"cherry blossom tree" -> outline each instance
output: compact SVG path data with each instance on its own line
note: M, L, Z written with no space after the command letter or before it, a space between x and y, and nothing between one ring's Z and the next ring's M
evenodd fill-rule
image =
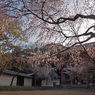
M91 58L95 60L95 47L93 45L92 47L87 49L88 53L91 57Z
M68 50L63 53L59 54L61 53L54 53L58 51L59 51L63 48L67 48L63 46L62 46L59 44L47 44L47 45L42 47L39 51L35 53L31 52L30 55L32 56L28 56L28 62L29 62L31 67L34 68L35 68L36 73L36 75L38 71L38 75L43 78L47 77L45 78L49 77L47 78L51 77L49 75L51 71L51 67L54 68L55 68L60 71L61 77L61 84L62 84L64 80L63 79L63 75L64 73L69 75L70 76L71 84L72 87L72 84L74 77L88 77L88 71L89 71L92 66L93 68L94 63L93 65L93 60L91 60L88 56L86 52L81 46L77 46L73 47L72 48ZM87 51L90 57L91 55L93 59L94 57L94 47L92 47L90 46L87 50ZM46 68L47 67L49 68Z
M74 77L81 77L79 78L84 77L88 78L87 79L86 81L88 81L89 75L89 71L92 67L93 68L94 65L92 60L89 58L84 50L84 49L79 46L78 46L71 48L70 52L70 56L72 61L69 62L69 65L68 63L64 69L65 72L64 73L70 76L71 85L72 87L72 84ZM92 57L93 55L93 59L95 55L94 54L94 50L95 46L94 48L92 44L92 48L91 46L87 49L89 54L92 54L90 56Z
M47 64L44 65L40 67L39 67L37 71L38 71L37 74L38 78L45 79L45 80L49 80L53 79L58 78L58 76L56 72L56 69L51 67L51 65Z
M65 47L61 46L63 45L57 44L51 43L53 44L48 44L40 48L40 51L36 52L37 53L30 52L30 56L28 56L28 62L29 62L31 67L35 72L38 77L46 79L53 79L57 77L57 73L56 73L57 68L56 67L56 63L60 60L56 57L58 56L53 55L53 53L59 50L59 51L63 48ZM54 69L55 67L56 69Z
M65 45L67 44L69 48L65 48L61 50L60 49L60 53L77 44L79 44L81 45L86 42L93 38L95 38L95 25L94 23L95 19L95 15L94 13L95 9L94 4L95 6L95 1L93 0L54 0L15 0L1 0L0 6L2 11L4 11L7 15L8 16L12 17L21 24L24 30L23 34L24 33L27 34L28 37L35 36L37 37L38 41L39 42L41 43L50 41L51 42L53 41L61 43ZM63 63L63 60L61 57L60 61L62 59L59 63ZM44 58L40 58L41 61ZM39 64L39 62L36 62L36 64ZM49 56L47 55L46 55L42 57ZM56 58L52 58L55 60ZM57 58L57 62L59 59ZM36 59L35 57L34 59Z
M58 41L62 43L73 42L76 38L77 36L80 40L82 38L81 43L83 43L90 40L90 39L95 38L95 31L94 29L95 25L94 23L95 19L95 15L94 13L95 9L94 4L95 6L95 1L93 0L56 0L19 0L11 0L5 1L7 0L1 0L0 6L2 10L7 12L7 15L11 15L10 16L18 19L22 24L24 28L25 26L25 31L28 31L29 36L30 34L34 36L35 34L39 38L38 41L42 42L42 39L47 42L49 40ZM74 26L77 30L79 28L79 24L82 23L82 24L79 31L75 33L77 34L76 35L70 30L68 24L71 24L69 23L73 23L76 25ZM79 44L79 42L77 39L76 42L72 45ZM85 39L82 39L84 36Z
M95 0L1 0L0 5L1 10L5 12L7 15L8 16L12 17L19 22L22 26L24 30L23 34L24 33L27 34L28 37L35 36L38 38L37 42L45 42L45 43L49 41L51 42L53 41L61 43L65 45L67 44L68 46L68 48L61 48L60 52L56 47L56 50L53 46L48 49L53 51L48 53L46 52L45 51L45 49L42 49L43 52L31 53L31 57L28 61L33 64L30 65L38 67L37 66L41 65L41 63L48 63L50 64L54 62L54 66L55 65L62 70L64 70L61 68L64 68L65 64L74 63L76 63L76 65L86 63L88 60L88 64L90 62L88 57L86 56L91 56L89 57L94 58L90 50L86 51L88 50L83 46L83 48L87 54L84 59L84 57L80 57L80 55L82 52L81 53L77 51L73 54L72 53L72 58L70 58L70 54L64 53L65 54L61 53L65 51L68 49L69 49L75 45L79 44L82 45L86 42L92 40L90 39L95 38L95 5ZM57 52L55 51L59 51L59 53L56 53L53 57L53 53ZM47 54L43 54L44 51L46 53ZM86 59L86 61L83 60ZM72 61L73 59L73 63Z

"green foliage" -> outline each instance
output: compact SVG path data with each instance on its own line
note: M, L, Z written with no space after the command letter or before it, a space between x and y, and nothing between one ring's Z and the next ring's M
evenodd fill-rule
M11 66L18 67L19 67L18 63L19 65L21 60L20 56L21 58L21 52L20 54L21 50L21 47L20 46L16 46L13 44L17 41L22 41L22 40L24 41L25 36L23 36L23 32L21 27L19 23L10 17L6 16L3 11L2 13L0 9L0 71L3 71L5 68L10 69L13 67ZM8 50L14 50L14 54L12 53L8 53ZM14 64L14 60L16 61Z
M9 21L8 25L5 26L6 31L10 33L15 37L17 38L21 38L22 29L21 28L18 23L11 21Z
M19 24L15 22L11 21L9 21L8 24L3 26L4 27L0 26L0 38L3 38L0 40L4 40L9 41L8 39L12 39L13 38L14 39L19 38L21 41L22 37L21 35L23 31L22 30Z
M7 48L11 49L14 48L14 44L13 43L17 41L22 41L23 39L23 42L25 37L23 36L23 32L21 27L19 23L11 18L9 18L9 17L5 15L0 11L0 52L1 50L5 51L9 49Z

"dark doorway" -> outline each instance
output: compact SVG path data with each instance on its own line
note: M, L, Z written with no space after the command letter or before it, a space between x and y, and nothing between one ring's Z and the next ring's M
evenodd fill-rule
M36 86L36 80L34 75L32 78L32 86Z
M36 79L36 86L41 86L41 79Z
M24 84L24 77L20 76L17 76L17 86L23 86Z

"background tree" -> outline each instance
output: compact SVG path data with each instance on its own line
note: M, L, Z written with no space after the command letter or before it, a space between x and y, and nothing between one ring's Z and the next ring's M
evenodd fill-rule
M12 50L14 47L15 49L14 44L17 40L19 41L23 39L22 32L22 30L19 24L20 23L18 23L11 18L5 15L4 12L1 11L1 8L0 11L0 48L1 48L0 52L7 52L5 51Z
M58 42L68 46L68 48L69 48L77 44L83 45L82 44L89 41L94 38L95 40L95 25L94 23L95 19L95 15L94 13L95 9L94 4L95 6L95 1L93 0L83 0L85 1L79 0L51 0L53 1L47 0L26 0L11 0L5 1L7 0L1 0L0 6L1 8L1 10L5 11L8 16L13 17L17 20L18 20L21 25L22 25L24 29L24 33L28 33L28 37L34 36L38 39L37 42L42 43L55 42L53 41ZM64 52L64 50L61 50L61 52ZM39 7L36 7L37 6Z
M35 53L31 52L31 56L27 58L29 58L28 62L32 65L30 66L36 69L34 70L39 72L40 74L39 69L40 67L40 70L42 70L43 67L44 69L44 66L42 65L46 64L51 65L52 68L56 68L61 74L61 85L63 82L63 78L64 70L67 72L64 72L70 76L71 84L72 84L74 77L83 77L83 76L87 77L88 72L91 67L93 67L93 62L88 56L84 50L81 46L72 47L72 48L68 50L63 53L59 54L61 53L55 55L54 52L60 51L63 48L67 48L59 44L57 44L51 43L53 44L48 44L42 47L41 48L39 52ZM91 51L89 49L93 48L91 46L86 50L89 50L88 52L90 53ZM48 70L45 70L45 73L43 71L44 75L46 73L47 73L51 70L46 71ZM92 54L94 57L94 49L92 49L92 52L93 52ZM48 78L48 75L46 74L47 76ZM43 74L42 75L44 78Z
M88 74L89 70L93 67L91 60L92 59L89 59L85 51L81 48L77 46L72 48L71 47L70 53L70 57L71 61L69 61L69 65L68 63L64 69L66 71L64 73L68 75L69 75L71 83L71 87L73 84L73 79L75 82L74 78L78 78L76 79L80 78L82 80L82 77L84 77L88 79ZM89 80L85 80L83 81L87 81ZM82 82L78 80L77 80L77 81Z
M11 68L10 67L10 63L12 59L12 54L8 52L8 53L5 54L3 53L0 54L0 76L4 70L5 69Z
M17 21L10 17L6 15L5 16L5 11L2 11L0 8L0 69L1 73L0 74L2 73L4 69L10 69L14 68L11 66L15 66L18 65L14 63L18 60L15 59L17 55L16 53L15 57L11 52L14 51L16 52L18 49L19 53L21 50L19 49L21 49L20 45L17 43L20 43L20 41L25 41L24 38L22 29L20 25ZM15 62L12 60L16 60ZM18 45L19 45L19 46L15 46Z

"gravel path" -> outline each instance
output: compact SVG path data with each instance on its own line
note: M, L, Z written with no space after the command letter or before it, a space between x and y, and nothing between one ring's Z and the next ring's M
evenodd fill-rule
M0 92L0 95L95 95L95 91L89 90L66 90L62 89L64 90L55 90L41 91L14 91L4 92Z

